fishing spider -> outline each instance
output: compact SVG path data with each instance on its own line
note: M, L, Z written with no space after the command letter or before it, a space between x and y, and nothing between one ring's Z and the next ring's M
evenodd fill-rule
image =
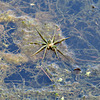
M43 57L44 60L47 50L51 50L55 52L57 58L59 58L57 54L57 50L61 55L66 56L57 48L56 44L58 44L65 40L70 38L70 37L57 40L56 42L55 39L55 33L52 38L53 39L46 40L39 31L35 28L37 32L43 41L41 44L42 46L39 50L34 53L33 56L37 54L43 50L44 49L45 49ZM40 43L33 43L36 44L40 45Z

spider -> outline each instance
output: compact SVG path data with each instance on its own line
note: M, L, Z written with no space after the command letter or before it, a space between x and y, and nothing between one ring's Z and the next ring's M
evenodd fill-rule
M46 40L42 35L37 29L38 28L35 28L37 32L43 41L41 44L43 46L32 55L33 56L37 54L43 50L45 49L43 56L42 60L43 58L44 60L47 50L51 50L55 52L56 57L59 58L57 54L57 51L62 55L65 57L65 55L60 51L56 45L57 44L58 44L65 40L70 38L70 37L57 40L56 42L55 39L55 33L52 38L53 39ZM36 44L40 45L40 43L33 43Z

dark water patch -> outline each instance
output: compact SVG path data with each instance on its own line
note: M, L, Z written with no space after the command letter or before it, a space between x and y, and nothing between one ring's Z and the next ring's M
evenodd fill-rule
M8 46L7 51L12 52L15 54L20 53L20 49L19 48L16 44L12 43L12 44Z
M94 3L98 3L98 0L93 0Z

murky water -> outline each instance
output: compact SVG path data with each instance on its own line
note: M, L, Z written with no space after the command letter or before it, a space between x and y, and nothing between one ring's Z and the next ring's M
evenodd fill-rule
M100 27L99 23L100 19L99 17L100 15L100 0L42 0L0 0L0 99L3 100L95 100L99 100L100 96L100 31L99 33Z

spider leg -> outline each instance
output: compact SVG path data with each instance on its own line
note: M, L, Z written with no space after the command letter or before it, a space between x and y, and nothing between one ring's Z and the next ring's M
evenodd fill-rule
M66 58L66 57L56 46L57 51Z
M46 46L45 44L44 46L43 46L37 51L31 56L33 56L37 54L43 50Z
M54 46L55 45L62 42L63 41L70 38L70 37L62 39L61 39L54 42Z
M31 44L40 45L42 44L38 43L34 42L35 43L28 43Z
M55 35L54 33L52 40L53 43L55 39Z
M57 54L57 50L58 49L54 48L54 51L57 58L59 58Z
M35 28L38 33L44 42L47 43L47 41L37 29L38 28Z
M43 59L44 59L47 51L47 47L46 47L44 52Z
M67 60L67 61L74 62L72 63L76 62L72 59L74 58L72 58L68 55L65 56L58 48L56 48L59 53L64 56Z

